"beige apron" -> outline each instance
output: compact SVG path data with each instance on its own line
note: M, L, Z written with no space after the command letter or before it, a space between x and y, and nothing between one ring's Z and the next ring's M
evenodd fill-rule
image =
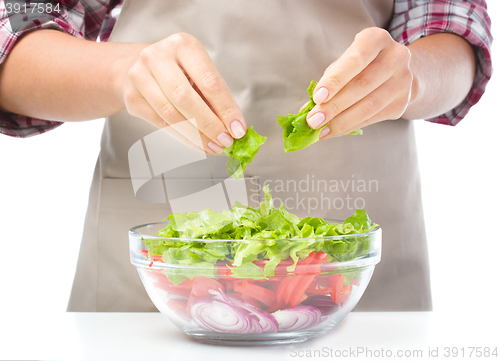
M383 227L383 250L381 263L377 266L370 285L357 307L356 311L398 311L431 310L428 260L420 192L420 185L413 123L404 119L382 122L364 129L363 136L348 136L319 142L304 150L284 154L280 128L274 116L295 112L307 99L306 89L311 79L319 79L328 65L342 54L360 30L371 26L386 27L392 15L393 1L389 0L250 0L172 0L152 1L126 0L121 14L112 34L111 41L154 43L174 33L185 32L195 36L204 45L241 108L247 123L269 138L244 175L249 178L250 203L255 206L260 199L259 189L267 182L275 197L281 199L292 212L302 216L310 215L336 219L348 217L358 207L366 208L373 221ZM101 149L92 185L79 259L68 311L157 311L145 291L133 266L129 263L127 230L135 225L160 221L171 212L168 203L149 204L135 198L130 178L127 154L133 144L157 129L123 111L107 119L102 138ZM181 182L187 179L228 178L224 167L213 166L213 175L202 169L191 169L178 176ZM225 156L209 156L214 165L225 162Z

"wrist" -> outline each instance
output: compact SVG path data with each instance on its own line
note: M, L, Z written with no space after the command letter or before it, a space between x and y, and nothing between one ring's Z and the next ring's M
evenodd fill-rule
M415 110L418 106L422 95L424 93L423 88L424 85L421 81L421 77L419 71L419 65L418 53L410 46L408 46L411 56L409 66L412 76L411 93L409 98L407 107L402 117L406 119L415 119Z
M117 48L115 60L112 65L111 74L111 82L113 91L114 101L117 107L118 111L125 109L124 92L129 80L128 73L131 67L136 63L139 58L141 51L151 44L133 43L113 43Z

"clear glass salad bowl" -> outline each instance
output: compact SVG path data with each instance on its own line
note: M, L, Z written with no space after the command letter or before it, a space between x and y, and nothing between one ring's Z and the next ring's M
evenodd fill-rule
M381 228L377 226L369 232L336 236L299 239L226 240L173 238L155 236L169 221L143 225L132 228L129 233L131 263L136 267L141 280L149 296L159 311L184 332L199 341L206 343L240 345L284 344L304 341L328 331L344 318L356 305L367 287L375 267L381 257ZM181 255L176 262L170 262L169 258L158 254L158 246L175 244L177 252L194 252L198 249L213 249L215 253L218 247L246 247L258 249L264 245L269 246L281 242L289 242L291 248L307 250L307 246L316 245L319 250L304 254L296 262L290 257L274 263L268 259L232 260L241 265L237 267L230 261L204 262L204 254L200 252L200 261L195 264L183 264ZM324 245L330 250L327 254L321 250Z

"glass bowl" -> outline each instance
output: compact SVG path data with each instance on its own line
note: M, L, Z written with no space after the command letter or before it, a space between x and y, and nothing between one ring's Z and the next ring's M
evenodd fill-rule
M157 233L167 225L167 221L137 226L129 230L130 257L149 296L160 312L185 333L199 341L214 344L247 345L284 344L303 341L326 332L342 320L356 305L364 292L381 257L381 227L375 227L371 232L338 236L280 240L224 240L157 237ZM260 247L264 243L271 246L275 242L291 242L291 246L304 249L306 245L316 244L318 250L302 256L294 268L292 258L288 257L277 264L272 276L262 276L269 259L243 260L242 265L233 270L233 263L229 261L212 263L204 262L202 253L198 264L183 264L182 257L174 262L158 253L158 245L175 244L180 250L191 241L196 245L185 252L196 252L196 248L212 243L214 247ZM320 249L328 249L329 256Z

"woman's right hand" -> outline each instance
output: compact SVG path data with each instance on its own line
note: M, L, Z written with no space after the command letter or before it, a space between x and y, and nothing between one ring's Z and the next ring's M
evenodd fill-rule
M169 127L164 130L186 145L210 153L220 154L224 147L230 146L235 138L243 138L247 128L242 112L203 46L198 40L189 34L177 33L142 49L138 58L128 69L122 83L122 89L124 104L131 115L144 119L159 128Z

